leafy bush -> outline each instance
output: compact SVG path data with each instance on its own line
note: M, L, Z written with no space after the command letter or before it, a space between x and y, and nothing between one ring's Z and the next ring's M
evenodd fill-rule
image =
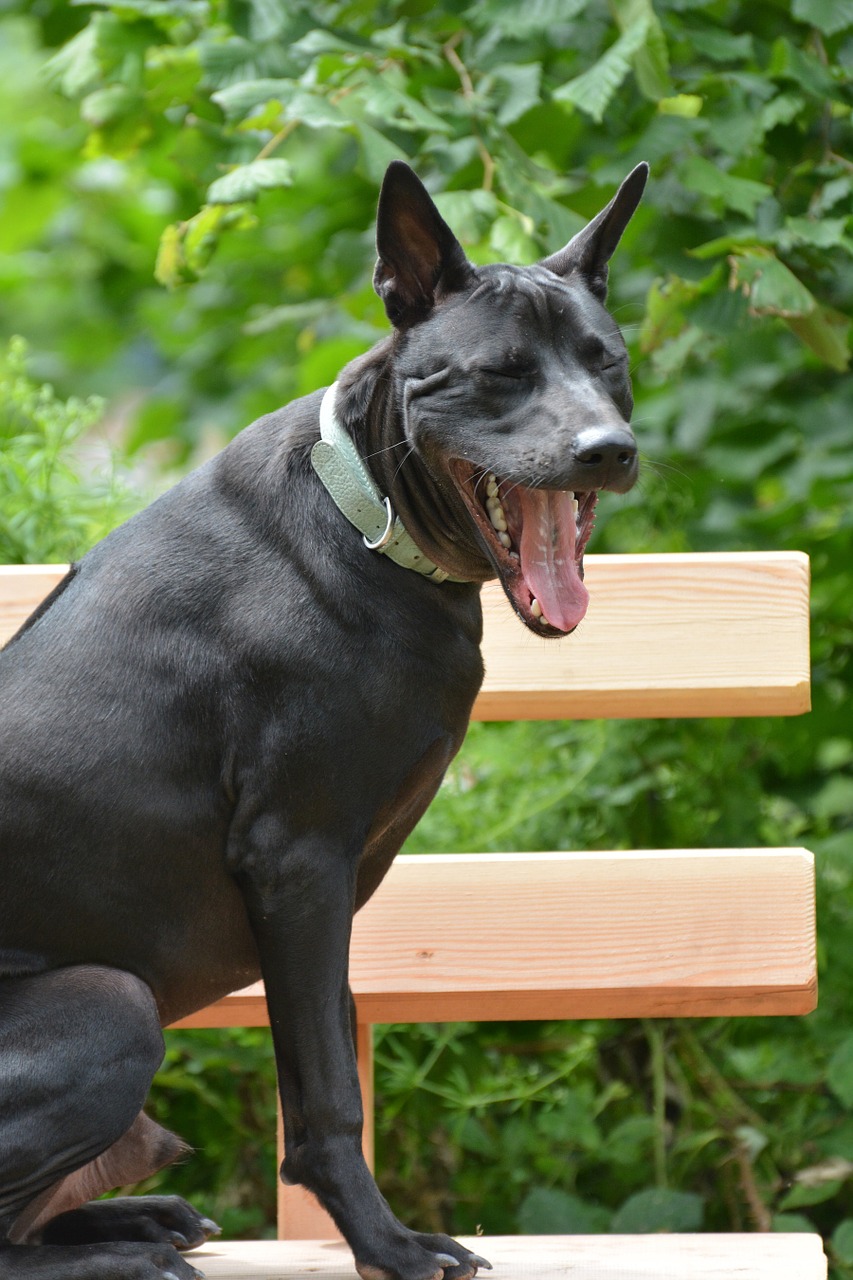
M26 343L15 338L9 342L4 367L0 366L0 562L9 564L59 562L75 558L106 533L128 512L131 502L130 490L119 487L109 453L88 460L93 464L82 473L84 439L102 416L105 402L97 398L60 400L50 385L34 382L26 372Z

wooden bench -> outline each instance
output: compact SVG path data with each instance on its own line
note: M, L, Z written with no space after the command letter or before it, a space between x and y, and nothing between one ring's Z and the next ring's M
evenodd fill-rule
M815 1006L816 990L813 862L802 848L651 852L401 856L376 895L356 919L352 952L352 983L358 1010L359 1063L365 1106L365 1151L373 1160L372 1025L392 1021L803 1014ZM498 588L484 590L486 680L474 711L479 719L783 715L803 713L809 706L808 563L801 553L781 553L586 557L591 612L576 635L559 644L542 642L518 625ZM582 1280L700 1280L824 1280L827 1266L819 1236L796 1234L489 1238L476 1244L496 1265L496 1280L571 1276ZM192 1257L215 1280L262 1280L311 1272L353 1280L352 1260L328 1218L303 1189L279 1187L279 1242L212 1243ZM9 634L61 576L61 565L0 569L0 639ZM259 983L183 1021L184 1026L265 1025L268 1019Z

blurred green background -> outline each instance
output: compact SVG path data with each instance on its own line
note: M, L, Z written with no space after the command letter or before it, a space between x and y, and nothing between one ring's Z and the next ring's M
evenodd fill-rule
M139 0L91 4L6 0L0 6L0 419L0 559L13 562L71 558L256 416L334 379L343 364L386 332L383 312L370 287L374 201L386 162L403 156L417 168L474 260L532 261L566 242L641 158L653 165L649 191L614 260L610 301L631 349L644 473L632 495L603 499L593 551L800 548L813 557L814 712L801 719L476 725L409 850L573 849L805 844L818 855L821 1008L807 1019L391 1027L378 1035L379 1181L400 1215L424 1229L534 1231L819 1229L827 1237L836 1276L853 1276L853 839L853 729L850 712L853 593L853 392L847 370L851 291L853 0L455 0L392 0L376 5L340 0ZM198 1149L194 1158L155 1181L194 1198L234 1235L274 1231L273 1066L265 1031L172 1033L150 1108Z

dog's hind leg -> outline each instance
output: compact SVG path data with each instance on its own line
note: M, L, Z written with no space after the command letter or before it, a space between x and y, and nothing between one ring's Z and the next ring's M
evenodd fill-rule
M186 1144L141 1112L127 1132L100 1156L36 1198L18 1218L10 1235L15 1243L79 1244L110 1240L168 1242L181 1251L197 1247L221 1230L216 1223L200 1214L181 1197L165 1195L118 1197L96 1203L96 1198L104 1192L141 1181L188 1152Z
M140 1172L139 1154L148 1151L147 1173L157 1166L156 1154L179 1154L182 1145L167 1132L138 1119L152 1078L163 1056L163 1039L153 995L145 983L126 972L87 964L0 981L0 1280L119 1280L163 1280L164 1275L190 1280L195 1273L162 1236L157 1243L31 1244L50 1217L105 1189L111 1173Z

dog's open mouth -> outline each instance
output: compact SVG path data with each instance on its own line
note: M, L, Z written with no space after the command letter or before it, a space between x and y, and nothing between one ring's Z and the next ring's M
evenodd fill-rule
M493 472L471 474L472 464L459 460L454 468L458 484L511 603L525 624L542 635L564 635L574 630L586 614L589 596L583 581L583 554L592 531L598 491L579 492L529 488L502 479Z

